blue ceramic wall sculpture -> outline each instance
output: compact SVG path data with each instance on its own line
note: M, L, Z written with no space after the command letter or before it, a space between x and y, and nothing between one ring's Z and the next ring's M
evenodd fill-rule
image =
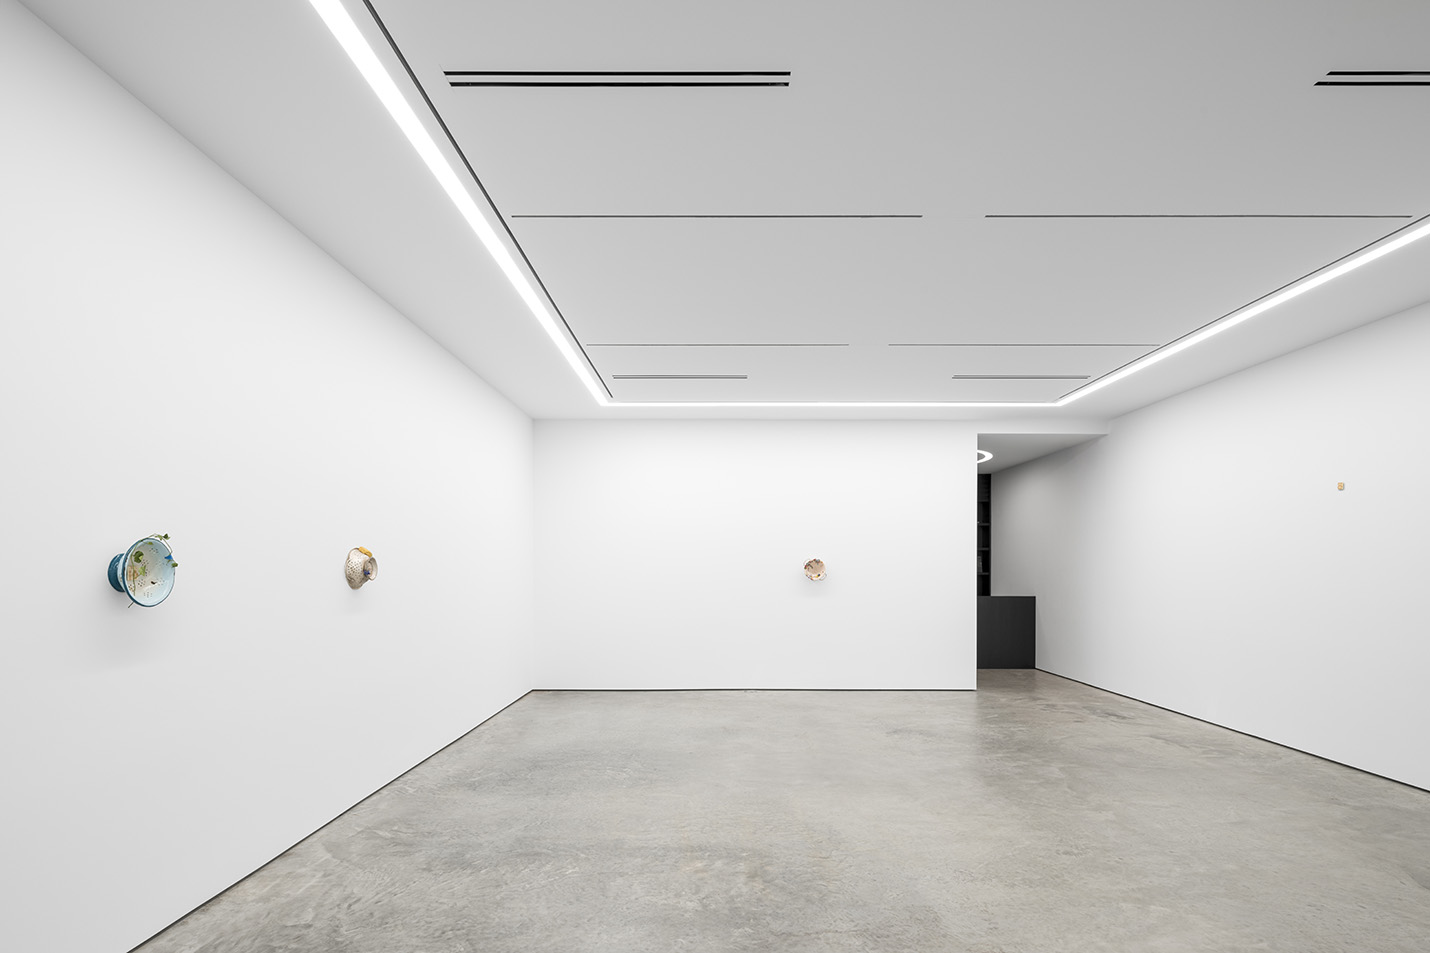
M146 537L136 542L125 552L115 556L109 564L108 579L113 588L129 596L133 603L145 607L155 607L170 595L174 585L176 563L167 541L167 534Z

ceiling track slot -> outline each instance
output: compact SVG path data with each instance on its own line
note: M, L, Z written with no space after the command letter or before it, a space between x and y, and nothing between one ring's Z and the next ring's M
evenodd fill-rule
M1028 214L985 214L984 219L1282 219L1413 219L1412 215L1283 213L1058 213L1032 213Z
M789 87L791 71L602 71L448 70L443 72L451 87L544 87L567 88L600 87Z
M683 343L588 343L588 348L848 348L847 343Z
M923 219L922 213L748 213L664 213L658 214L626 213L551 213L547 214L514 214L509 217L516 219L618 219L641 220L702 220L713 219L736 220L830 220L853 219Z
M1430 86L1430 70L1422 71L1408 70L1364 71L1349 70L1345 71L1330 71L1325 75L1330 78L1316 82L1315 86L1371 86L1375 87L1394 86Z

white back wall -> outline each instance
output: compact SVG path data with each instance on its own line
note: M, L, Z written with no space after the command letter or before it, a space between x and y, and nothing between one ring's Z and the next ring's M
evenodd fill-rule
M993 475L994 592L1037 596L1038 667L1429 789L1430 751L1422 736L1430 711L1424 676L1430 668L1423 590L1430 573L1430 514L1424 482L1430 466L1423 356L1430 352L1430 306L1419 307L1119 418L1105 438Z
M893 688L972 689L975 681L975 430L964 424L896 422L536 422L538 604L535 685L545 688ZM801 567L812 556L827 562L827 579L809 582Z
M5 831L0 949L108 952L126 951L523 694L529 685L531 624L531 423L13 1L0 0L0 111L7 127L0 157L0 242L5 340L0 349L0 431L5 514L0 576L5 582L0 704ZM168 531L180 565L175 593L157 609L134 608L104 580L107 561L139 537ZM356 593L342 579L343 556L355 544L371 548L380 562L380 578Z

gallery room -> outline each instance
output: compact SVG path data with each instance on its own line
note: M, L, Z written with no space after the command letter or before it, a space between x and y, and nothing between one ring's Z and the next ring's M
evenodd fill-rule
M1420 594L1430 574L1426 362L1430 349L1430 4L1402 0L1173 3L458 0L0 0L0 201L5 341L0 351L6 542L1 950L67 953L517 953L521 951L972 951L1416 951L1430 949L1430 647Z

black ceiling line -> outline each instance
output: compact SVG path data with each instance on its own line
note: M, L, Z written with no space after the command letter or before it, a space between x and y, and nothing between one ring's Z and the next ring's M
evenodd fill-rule
M1314 84L1318 86L1356 87L1354 86L1377 87L1422 86L1430 86L1430 80L1418 81L1384 80L1331 81L1323 80Z
M445 70L444 75L452 87L496 87L519 88L549 87L562 88L628 88L643 87L664 88L689 86L708 87L788 87L790 71L696 71L688 70L666 71L633 70L629 71L598 70L588 71L566 70Z
M589 348L848 348L847 343L649 343L599 343L599 345L585 345Z
M767 402L756 401L748 402L758 405L782 406L788 404L805 404L828 405L851 404L862 408L887 405L895 407L906 407L911 404L918 405L928 404L935 406L951 402L932 400L823 400L812 399L806 400L771 401ZM663 398L658 400L622 401L621 403L639 407L651 403L676 406L707 407L711 404L709 400L670 400ZM997 400L999 406L1015 406L1046 407L1049 402L1044 400ZM986 403L986 401L966 401L956 403ZM873 689L877 691L896 691L899 689ZM848 691L861 691L865 689L848 689ZM807 689L791 689L795 691L804 691Z
M1419 76L1430 76L1430 71L1403 70L1374 71L1334 70L1327 72L1326 76L1406 76L1410 75Z
M792 76L790 71L643 71L639 70L621 71L604 71L600 70L580 71L573 70L563 71L528 70L444 70L444 76L565 76L569 77L590 76L618 77L625 76L664 77L678 76L685 77L734 77L741 76L786 77Z
M678 213L660 214L553 213L549 214L512 214L512 219L734 219L767 219L771 220L824 219L922 219L923 214L891 213L789 213L752 214L732 213Z
M1128 343L1118 343L1112 346L1104 343L938 343L892 343L886 348L1160 348L1161 345L1128 345Z
M604 379L547 288L493 200L443 118L438 111L387 27L370 0L362 0L366 8L421 96L424 102L463 164L465 169L493 211L536 282L595 376L611 400L615 399Z
M1251 213L1094 213L1090 214L1072 213L1031 213L1027 214L985 214L984 219L1412 219L1411 215L1350 214L1295 214Z
M1192 329L1141 356L1134 358L1086 383L1072 389L1057 399L1062 400L1097 383L1103 379L1147 357L1175 344L1240 311L1281 292L1300 281L1307 279L1399 234L1408 230L1430 219L1430 215L1423 215L1413 221L1355 249L1310 272L1304 274L1202 325Z
M685 81L627 81L607 80L585 81L472 80L468 81L449 81L449 86L456 87L589 88L601 87L612 88L659 88L682 87L700 88L719 87L789 87L789 81L741 81L737 80Z

